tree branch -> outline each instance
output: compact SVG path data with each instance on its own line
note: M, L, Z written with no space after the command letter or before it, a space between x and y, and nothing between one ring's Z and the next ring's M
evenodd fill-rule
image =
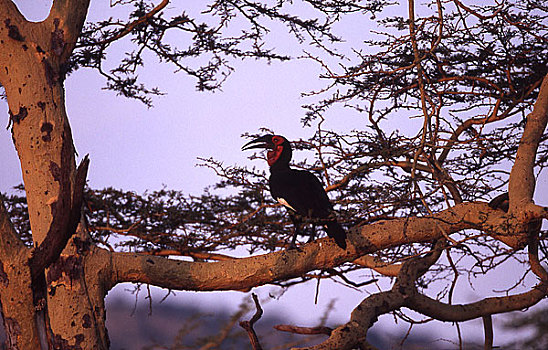
M385 276L396 277L401 269L401 264L389 264L384 262L380 259L374 256L369 255L365 255L353 261L352 263L358 265L372 269L378 273Z
M95 45L105 45L117 40L123 37L132 32L134 28L147 21L168 5L169 0L162 0L162 2L155 7L149 12L140 17L136 20L132 22L125 25L124 28L114 35L99 42L92 44Z
M544 298L547 294L548 286L541 283L529 291L524 293L501 297L490 297L473 303L449 305L433 299L427 296L417 293L405 303L405 306L413 310L441 321L456 322L465 321L493 314L502 313L523 309L534 305Z
M510 211L517 213L525 206L532 202L535 186L535 178L533 173L538 147L548 121L548 75L546 75L541 85L539 94L535 103L533 110L527 117L527 121L516 155L515 161L510 174L509 185Z
M0 0L0 16L2 17L9 18L10 20L18 23L25 22L26 20L12 0ZM6 23L1 23L4 24Z
M57 260L70 238L76 231L80 218L82 206L83 195L89 163L89 159L86 155L77 170L72 195L67 197L67 190L70 194L70 181L62 181L62 187L60 196L65 198L59 198L56 207L56 214L53 219L49 230L45 238L33 252L29 262L31 269L32 276L37 276L52 263ZM70 203L66 203L69 199Z
M47 19L40 24L47 26L43 29L51 31L51 28L55 28L51 35L51 42L47 47L59 57L60 63L64 63L70 56L75 46L85 21L87 14L90 0L54 0L50 13Z
M20 12L15 4L10 0L0 0L0 64L3 66L9 66L9 63L12 58L15 45L19 46L25 39L22 33L26 33L26 26L31 25ZM7 77L7 73L4 68L0 73L0 83Z
M256 312L253 316L250 321L242 321L239 323L242 328L247 331L253 350L262 350L259 340L255 331L253 328L254 324L262 317L263 311L260 305L257 295L253 292L252 295L256 308Z
M337 348L342 349L351 349L365 340L367 331L376 321L378 316L400 308L405 307L438 320L456 322L465 321L480 317L484 318L486 333L486 349L492 342L492 329L489 323L492 314L502 313L526 308L535 304L547 296L548 284L541 283L528 292L510 296L486 298L475 303L456 305L446 304L419 293L415 285L416 281L438 258L443 248L439 240L433 253L421 258L411 260L403 264L397 280L391 290L372 295L364 300L352 313L351 321L335 329L327 340L319 345L308 348L316 350Z
M438 240L436 243L432 253L427 254L423 257L418 257L408 260L403 264L396 281L391 290L374 294L364 299L353 311L349 322L340 326L333 330L329 338L320 344L305 349L311 350L348 349L352 349L366 343L366 336L369 329L377 320L379 316L398 309L404 305L407 298L413 295L416 289L415 284L417 279L425 273L431 265L437 261L443 250L444 244L444 240Z
M520 103L522 103L524 98L529 95L541 84L542 80L539 80L530 86L526 91L524 95L520 100L512 102L503 113L499 113L500 104L502 100L501 98L498 99L491 114L480 118L474 117L467 120L458 126L444 146L443 150L438 158L439 163L444 163L447 157L452 150L454 145L458 140L459 136L466 130L476 125L480 125L483 126L487 124L502 120L508 117L513 109ZM491 84L488 80L484 79L480 79L487 84ZM501 90L497 86L493 86L498 90ZM451 77L454 79L458 79L458 77Z
M529 229L528 236L529 234L528 248L528 253L529 261L531 269L540 279L543 283L548 283L548 273L545 269L541 264L538 257L539 232L542 224L542 220L536 220L529 223Z
M427 242L444 237L442 230L449 234L473 228L482 230L493 236L511 244L519 242L518 238L512 236L512 218L507 216L503 211L490 208L487 203L476 202L460 204L429 217L415 218L404 218L378 222L350 230L348 234L350 245L346 251L341 250L330 238L320 239L302 246L301 251L293 250L279 251L267 254L232 260L213 262L188 262L141 254L103 251L116 273L112 283L133 282L147 283L166 288L190 290L245 290L257 286L298 277L312 270L332 268L354 260L366 254L412 242Z
M322 326L312 327L304 327L289 325L279 324L281 325L275 325L273 328L279 331L287 332L296 334L311 335L320 335L318 334L326 335L330 335L333 329L329 327Z
M483 318L484 332L485 335L484 350L492 350L493 346L493 333L492 316L490 315L485 315L481 318Z

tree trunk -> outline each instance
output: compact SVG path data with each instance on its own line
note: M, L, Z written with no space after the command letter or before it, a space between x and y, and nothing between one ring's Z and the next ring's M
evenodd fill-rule
M7 96L13 141L20 159L28 206L34 249L26 248L19 239L7 219L7 214L2 207L2 237L0 251L0 296L2 300L2 311L10 349L108 349L108 342L104 325L104 297L106 292L96 271L88 273L89 241L83 229L69 240L74 233L79 216L81 199L77 201L79 188L72 135L65 108L64 79L66 62L71 53L84 21L89 1L56 1L48 18L40 23L27 22L10 0L0 0L0 82L4 88Z

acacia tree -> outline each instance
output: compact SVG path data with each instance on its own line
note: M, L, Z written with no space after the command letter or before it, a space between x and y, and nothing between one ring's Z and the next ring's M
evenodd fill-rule
M548 103L546 7L541 0L518 1L477 7L455 0L420 7L410 0L404 17L382 14L388 3L373 1L304 2L317 11L317 19L302 19L292 2L280 1L273 5L250 1L213 1L197 16L183 12L168 18L165 0L154 6L143 1L113 2L120 6L134 6L126 21L113 18L84 26L89 0L55 0L48 18L37 23L27 21L10 0L0 0L0 82L7 98L13 140L21 162L26 199L5 195L0 211L0 296L9 349L108 349L104 296L114 285L124 282L145 283L174 290L245 290L265 284L291 285L313 278L337 278L358 286L346 277L350 272L368 267L395 280L391 289L366 297L351 314L349 322L327 332L329 337L313 349L348 349L367 346L366 333L380 315L406 308L437 320L457 322L483 317L488 348L492 342L491 315L533 306L547 295L548 275L542 264L545 234L539 228L548 210L532 201L537 177L548 159L544 133L548 119ZM295 143L296 148L314 153L314 164L296 163L319 174L337 204L341 222L348 228L349 248L344 251L326 237L301 246L299 250L280 250L290 226L280 207L270 203L264 172L228 166L211 159L203 161L222 177L216 189L232 188L232 195L220 195L211 190L198 197L167 190L141 195L111 189L85 190L88 157L76 166L74 147L65 106L63 83L66 75L81 67L93 68L107 79L107 88L150 105L150 96L162 92L142 85L137 78L147 51L197 79L198 90L217 89L231 71L230 59L252 57L279 61L290 58L266 48L265 41L269 21L283 22L298 39L316 49L309 57L325 69L326 88L309 94L321 97L317 103L308 105L304 123L318 126L312 139ZM513 292L468 304L452 305L454 281L461 273L482 274L511 258L524 264L524 274L535 273L539 282L523 293ZM377 32L351 51L341 51L333 28L345 14L377 17L384 34ZM324 121L338 103L354 110L364 121L365 129L346 133L324 129ZM112 43L130 37L132 47L117 67L107 71L102 67ZM244 244L263 253L238 259L219 252ZM167 31L177 31L189 36L189 46L182 49L163 41ZM427 281L447 279L447 287L434 296L428 296ZM191 256L193 261L168 259L174 255ZM409 123L403 132L393 125ZM294 326L293 332L311 332Z

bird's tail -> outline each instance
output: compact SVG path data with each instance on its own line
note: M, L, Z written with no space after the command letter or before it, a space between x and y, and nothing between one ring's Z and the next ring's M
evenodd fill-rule
M346 249L346 233L342 227L338 222L334 221L331 221L326 224L327 228L327 235L335 240L336 244L342 249Z

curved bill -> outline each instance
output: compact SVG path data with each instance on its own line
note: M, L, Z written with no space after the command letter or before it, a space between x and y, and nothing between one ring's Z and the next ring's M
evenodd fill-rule
M272 136L274 135L264 135L247 143L243 146L242 147L242 151L256 148L273 149L275 148L275 144L272 141Z

